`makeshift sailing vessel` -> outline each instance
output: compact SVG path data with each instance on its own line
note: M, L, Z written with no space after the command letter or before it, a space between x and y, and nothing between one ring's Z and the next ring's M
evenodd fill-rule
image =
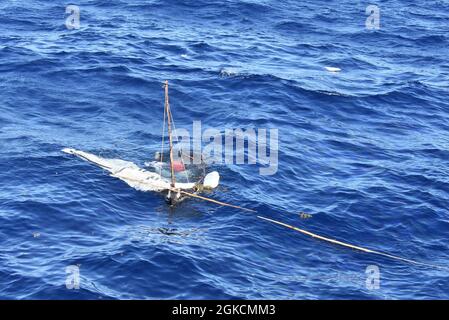
M118 178L137 190L145 191L166 192L166 200L172 205L183 200L186 195L195 196L199 190L206 189L213 189L218 186L220 177L218 172L214 171L206 174L205 169L205 165L202 160L199 166L195 167L186 163L185 159L191 155L184 155L180 148L175 156L174 143L172 133L173 119L169 102L168 91L168 80L165 83L165 100L161 152L156 153L156 161L151 162L149 165L153 170L148 170L141 168L132 162L119 159L108 159L97 156L93 154L70 148L64 148L62 151L66 153L75 155L86 161L90 162L110 172L112 177ZM167 129L169 144L169 151L167 156L164 152L165 123L167 123ZM164 162L164 157L168 158L169 162ZM182 178L183 182L176 181Z
M156 154L156 160L149 164L153 169L152 171L141 168L132 162L118 159L110 159L102 158L92 154L74 149L68 148L61 150L66 153L75 155L86 161L90 162L110 172L111 176L118 178L137 190L145 191L166 192L166 200L172 205L182 200L186 197L191 197L220 205L256 213L256 210L250 209L204 197L198 194L199 190L206 189L213 189L218 186L220 177L216 170L205 175L205 166L203 162L199 172L201 172L195 179L190 175L188 165L185 164L184 158L191 158L190 154L184 155L180 149L175 155L172 133L172 125L174 125L169 102L168 93L168 83L166 80L165 88L164 123L162 137L161 152ZM317 239L332 244L366 253L384 257L403 262L428 267L449 270L449 267L436 265L405 258L387 253L352 244L327 237L302 229L286 223L262 216L258 215L257 218L298 232L309 237ZM167 127L169 142L169 151L167 155L164 152L165 123L167 123ZM184 174L185 181L179 182ZM164 162L164 158L169 158L169 162Z

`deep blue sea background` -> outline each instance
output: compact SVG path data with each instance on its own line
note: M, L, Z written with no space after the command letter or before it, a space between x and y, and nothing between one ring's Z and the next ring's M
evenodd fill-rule
M190 199L174 209L168 208L160 194L138 192L102 170L60 151L64 147L72 147L105 156L133 161L140 165L152 158L160 143L163 111L163 80L170 80L170 98L177 127L191 128L193 120L201 120L204 128L279 128L279 169L275 176L260 176L256 165L214 165L222 176L221 187L207 196L253 209L267 216L340 240L424 262L448 266L449 211L449 100L449 3L445 1L376 1L380 9L380 30L365 29L367 2L351 1L198 0L194 1L79 0L81 27L77 30L67 30L64 1L4 1L0 1L0 299L231 299L413 299L448 298L449 271L407 264L331 245L258 219L253 214ZM365 285L367 265L378 265L381 275L379 290L369 290ZM66 266L80 265L80 290L66 289ZM325 71L326 65L342 68L338 74ZM304 220L298 215L302 210L313 217Z

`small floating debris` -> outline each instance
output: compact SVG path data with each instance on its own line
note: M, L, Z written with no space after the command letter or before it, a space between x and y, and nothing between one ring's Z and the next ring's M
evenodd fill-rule
M337 67L332 67L326 66L325 69L330 72L334 73L342 71L341 70L341 69Z
M239 75L239 71L235 68L224 68L220 70L220 76L223 77L230 77L237 76Z
M299 215L300 218L303 219L308 219L312 218L312 215L304 212L300 212Z

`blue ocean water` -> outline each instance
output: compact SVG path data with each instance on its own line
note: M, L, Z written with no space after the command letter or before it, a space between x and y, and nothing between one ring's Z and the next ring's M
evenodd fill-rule
M448 299L449 271L406 264L332 245L257 219L254 214L190 199L171 210L159 194L139 192L88 163L61 153L61 147L72 147L101 155L133 161L142 166L160 145L164 79L170 81L170 98L177 126L191 128L193 120L201 120L204 126L220 128L277 128L279 132L279 170L274 176L260 176L256 165L214 165L222 176L221 187L206 196L257 210L261 214L329 237L423 262L448 266L449 205L449 123L448 83L449 7L448 1L375 1L380 9L380 30L366 30L366 3L350 1L196 0L145 1L133 0L78 0L72 3L80 7L80 29L66 29L66 1L11 1L0 2L0 183L0 298L13 299L364 299ZM66 288L67 266L79 266L80 289ZM368 265L378 266L381 275L378 288L366 286ZM332 73L325 70L326 65L341 68L341 72ZM299 212L307 212L312 218L301 219Z

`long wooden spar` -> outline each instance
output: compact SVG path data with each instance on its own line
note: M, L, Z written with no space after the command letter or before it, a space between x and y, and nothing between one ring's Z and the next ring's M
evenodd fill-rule
M383 256L392 259L412 264L424 266L434 268L449 270L448 267L436 265L420 262L413 260L401 257L378 251L373 250L366 248L354 245L337 240L325 237L291 225L272 219L260 216L257 216L257 218L294 230L308 236L327 242L341 246L360 251L373 254Z
M234 208L242 210L256 213L257 211L239 206L230 204L223 202L219 201L209 198L197 195L198 194L191 193L181 190L173 189L173 191L178 191L183 194L191 197L196 198L213 203L223 206L231 207Z

